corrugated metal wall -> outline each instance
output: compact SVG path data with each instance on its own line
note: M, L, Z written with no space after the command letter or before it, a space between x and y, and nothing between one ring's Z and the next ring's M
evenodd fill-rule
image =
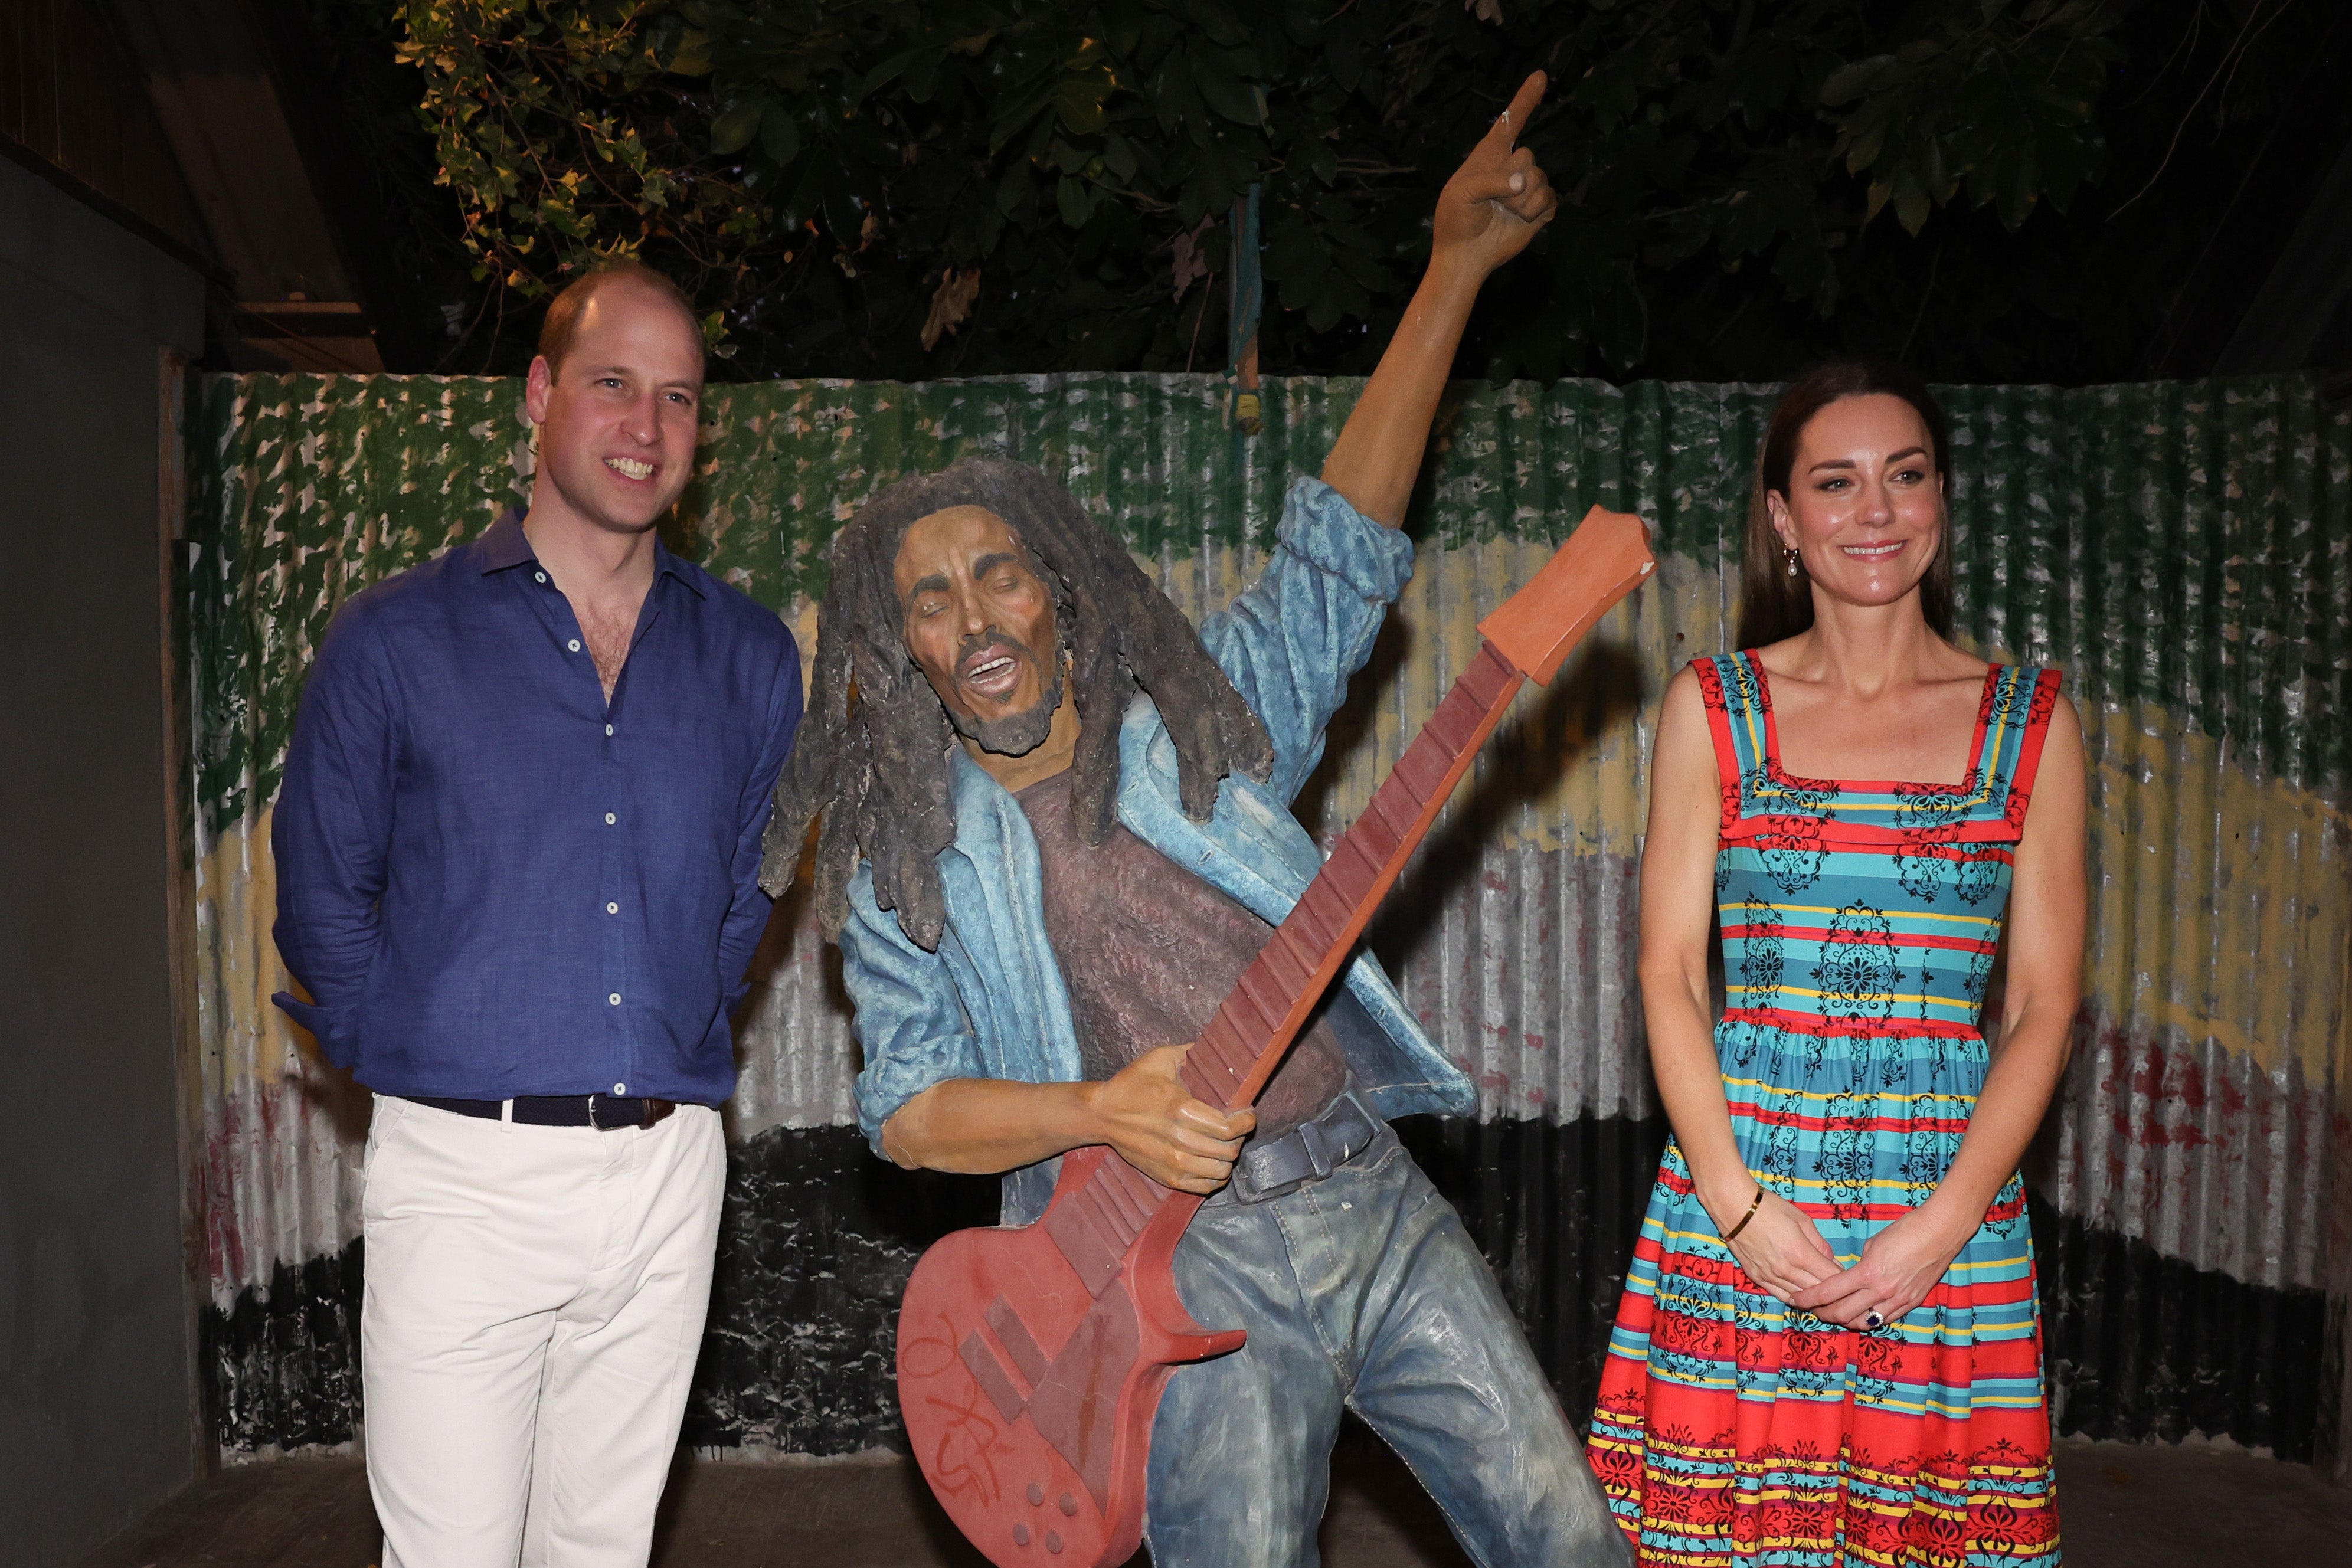
M2352 415L2295 380L2102 389L1954 389L1953 506L1963 627L1988 654L2062 665L2084 717L2093 768L2095 909L2081 1050L2035 1174L2062 1255L2045 1260L2091 1337L2053 1325L2061 1423L2123 1435L2177 1434L2185 1417L2307 1452L2326 1416L2265 1385L2166 1406L2112 1396L2119 1366L2189 1378L2222 1354L2229 1324L2116 1327L2105 1311L2160 1266L2302 1303L2346 1266L2352 1204L2334 1192L2352 1153L2342 1105L2352 913L2344 730L2352 594ZM1475 646L1475 620L1528 576L1591 503L1640 510L1659 528L1660 580L1617 610L1552 690L1524 698L1374 934L1412 1001L1482 1085L1481 1123L1428 1135L1564 1388L1596 1354L1622 1259L1566 1251L1546 1228L1594 1204L1638 1207L1659 1129L1633 982L1634 884L1650 721L1674 668L1726 644L1748 468L1771 401L1768 388L1570 384L1462 389L1448 406L1419 529L1420 564L1300 808L1325 832L1347 822ZM209 381L195 476L192 616L208 1258L219 1312L249 1312L298 1265L341 1256L357 1231L355 1175L363 1100L321 1070L278 1014L266 819L303 668L332 608L358 587L472 534L524 491L530 460L513 382L257 377ZM1120 531L1191 614L1220 605L1261 562L1288 477L1317 468L1357 390L1352 382L1270 382L1265 432L1246 442L1225 426L1212 377L1073 376L928 385L782 383L712 389L703 460L675 543L791 619L807 644L824 541L881 484L976 449L1039 462ZM779 912L746 1019L734 1136L846 1124L855 1057L835 968L796 896ZM292 1363L298 1385L323 1357L315 1334L239 1372ZM267 1424L231 1425L234 1442L279 1441ZM2084 1264L2110 1239L2125 1262Z

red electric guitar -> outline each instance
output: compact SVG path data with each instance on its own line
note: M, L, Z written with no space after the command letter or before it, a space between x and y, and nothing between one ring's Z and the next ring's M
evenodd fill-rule
M1175 1291L1171 1257L1202 1198L1162 1186L1101 1145L1066 1154L1049 1208L1034 1226L956 1231L927 1250L907 1285L897 1338L901 1414L919 1464L945 1510L967 1536L998 1567L1114 1568L1136 1551L1143 1524L1149 1439L1160 1395L1174 1366L1239 1349L1244 1332L1204 1330L1191 1320ZM1654 570L1640 519L1595 507L1530 583L1481 623L1482 648L1240 980L1186 1058L1181 1078L1196 1097L1224 1109L1254 1103L1524 679L1546 683L1590 627Z

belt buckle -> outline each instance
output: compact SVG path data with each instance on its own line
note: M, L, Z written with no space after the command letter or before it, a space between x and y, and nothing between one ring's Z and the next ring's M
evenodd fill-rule
M1276 1148L1295 1139L1307 1155L1310 1167L1307 1173L1268 1185L1259 1185L1244 1162L1237 1161L1228 1180L1237 1201L1252 1205L1288 1195L1328 1175L1332 1167L1325 1145L1314 1133L1320 1133L1312 1123L1300 1124L1267 1148Z
M640 1113L635 1119L606 1123L601 1120L599 1113L600 1103L608 1102L615 1097L599 1093L587 1095L589 1122L592 1128L601 1131L636 1127L650 1127L666 1118L676 1110L676 1103L648 1097L637 1097Z
M1254 1205L1284 1196L1301 1187L1307 1178L1296 1178L1268 1186L1260 1186L1251 1176L1244 1166L1237 1160L1229 1177L1228 1187L1234 1200L1244 1205Z

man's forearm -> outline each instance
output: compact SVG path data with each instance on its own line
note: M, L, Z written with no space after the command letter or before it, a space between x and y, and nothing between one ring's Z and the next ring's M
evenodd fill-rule
M1431 426L1483 276L1465 265L1433 259L1375 371L1328 457L1320 476L1363 515L1389 528L1400 525L1418 474Z
M1090 1113L1087 1084L1067 1082L1033 1083L1005 1080L954 1079L936 1084L908 1101L883 1126L883 1151L899 1166L974 1174L994 1174L1027 1166L1104 1138Z
M1256 1117L1248 1107L1226 1112L1195 1100L1181 1081L1181 1066L1189 1046L1172 1045L1147 1051L1107 1081L1034 1083L958 1078L932 1085L906 1103L883 1126L883 1151L900 1166L986 1175L1013 1169L1086 1145L1108 1145L1146 1176L1162 1185L1206 1196L1223 1184Z

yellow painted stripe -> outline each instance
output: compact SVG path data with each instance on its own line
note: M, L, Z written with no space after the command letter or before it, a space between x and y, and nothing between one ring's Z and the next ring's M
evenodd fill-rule
M1727 1090L1738 1089L1774 1093L1784 1099L1804 1099L1821 1101L1854 1097L1844 1093L1785 1088L1766 1083L1757 1079L1727 1077L1724 1081ZM1937 1102L1960 1107L1972 1107L1976 1100L1974 1095L1936 1094L1928 1097ZM1871 1098L1895 1098L1908 1103L1919 1097L1908 1094L1892 1094L1882 1096L1873 1094Z

